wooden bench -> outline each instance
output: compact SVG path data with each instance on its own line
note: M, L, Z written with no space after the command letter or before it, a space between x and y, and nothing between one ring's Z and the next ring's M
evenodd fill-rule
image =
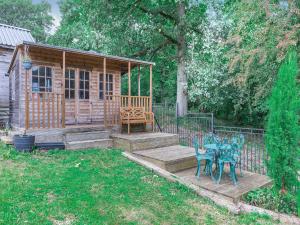
M127 124L128 126L128 134L130 134L130 124L144 124L145 127L147 123L151 123L152 127L152 130L154 130L154 116L153 112L145 112L145 111L144 107L121 107L120 110L120 118L121 128L123 124Z

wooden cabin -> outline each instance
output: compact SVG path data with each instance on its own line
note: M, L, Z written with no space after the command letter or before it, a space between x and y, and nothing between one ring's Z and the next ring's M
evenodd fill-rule
M13 129L20 130L33 130L82 126L93 124L105 125L106 127L110 127L120 125L120 109L123 107L140 107L146 112L152 112L152 67L155 63L121 57L107 55L91 51L85 51L42 44L28 42L24 42L16 47L8 70L10 83L10 123ZM149 90L150 96L131 96L131 69L136 68L145 67L149 68L150 83ZM121 95L121 76L128 76L128 95ZM32 61L32 65L31 69L27 70L23 67L22 63L25 56L29 56ZM138 85L138 93L140 93L140 85ZM140 80L140 73L137 78Z
M8 68L16 45L23 43L23 41L27 41L34 42L34 39L31 34L29 30L4 24L0 24L0 126L4 126L7 120L8 122L9 108L9 78L7 74Z

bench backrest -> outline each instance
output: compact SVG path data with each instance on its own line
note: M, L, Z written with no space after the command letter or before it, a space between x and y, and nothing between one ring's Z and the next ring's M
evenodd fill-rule
M120 113L121 119L137 120L146 120L146 117L144 107L121 107L120 109Z

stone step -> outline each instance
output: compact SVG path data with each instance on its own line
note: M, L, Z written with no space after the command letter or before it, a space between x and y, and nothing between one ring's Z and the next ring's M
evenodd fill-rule
M134 151L133 154L138 157L142 159L150 162L160 167L161 168L173 173L174 172L176 172L195 167L197 163L195 156L195 152L194 148L178 145L172 145L174 146L170 146L139 151Z
M87 149L94 148L108 148L112 147L112 139L99 139L97 140L76 141L68 142L66 144L66 149L71 150Z
M110 132L106 131L89 131L91 132L66 133L65 136L65 141L68 142L79 141L92 140L105 139L109 139Z
M131 152L142 150L151 149L170 146L179 144L179 140L178 135L174 134L164 133L133 133L129 135L127 134L115 134L111 135L114 141L114 147L116 148L120 148L126 151Z

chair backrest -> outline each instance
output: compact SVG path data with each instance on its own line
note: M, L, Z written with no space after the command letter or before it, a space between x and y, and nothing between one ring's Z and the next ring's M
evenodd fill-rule
M239 159L241 154L241 150L238 145L237 143L232 143L230 144L229 144L227 148L223 149L221 152L221 156L227 158L231 158L235 161L237 162Z
M220 139L219 137L212 133L208 133L210 134L205 135L203 139L203 145L212 144L220 145L221 144Z
M245 142L245 139L243 134L239 134L237 135L233 137L232 137L231 141L232 143L236 143L239 149L242 150Z
M146 119L144 107L121 107L120 110L120 114L122 119L125 119L144 120Z
M194 136L193 139L193 145L195 149L196 156L200 155L198 148L199 150L199 143L198 136Z

